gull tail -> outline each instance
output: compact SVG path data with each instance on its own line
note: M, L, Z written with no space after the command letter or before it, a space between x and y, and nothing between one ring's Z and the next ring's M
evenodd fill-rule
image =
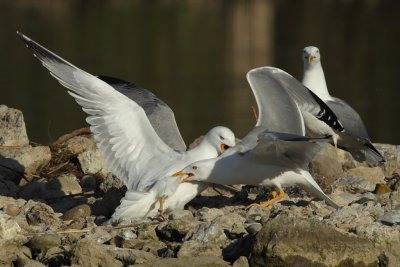
M301 171L302 176L306 179L307 183L302 184L301 187L308 192L313 196L322 199L329 205L336 209L337 209L341 208L336 203L325 194L308 171L302 170Z
M118 223L122 219L143 219L147 217L153 215L148 212L154 210L153 207L157 203L158 199L157 200L157 195L153 192L127 191L125 196L121 199L121 203L116 209L114 213L108 223Z

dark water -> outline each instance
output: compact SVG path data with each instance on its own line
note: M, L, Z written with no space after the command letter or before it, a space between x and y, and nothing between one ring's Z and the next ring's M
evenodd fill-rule
M365 122L372 140L376 142L400 143L398 101L400 94L399 66L400 16L400 1L340 1L336 0L222 1L209 0L201 1L99 1L30 0L10 1L0 0L0 76L1 104L20 109L24 112L30 140L41 143L47 143L63 134L85 125L83 112L67 93L37 62L14 32L19 30L83 69L93 74L106 74L138 83L154 92L174 109L183 137L189 142L215 125L224 125L233 129L240 138L255 124L251 106L255 104L245 77L246 72L252 68L267 65L280 67L301 80L302 70L301 54L303 46L314 45L320 48L326 77L331 94L346 100L360 113Z

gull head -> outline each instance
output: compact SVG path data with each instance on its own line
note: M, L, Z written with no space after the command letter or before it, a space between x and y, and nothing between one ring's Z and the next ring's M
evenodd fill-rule
M212 145L218 152L218 155L222 153L227 149L231 147L235 146L235 136L234 134L229 128L221 126L218 126L213 128L205 135L204 140L205 141Z
M303 61L305 66L311 66L319 62L320 62L321 56L318 48L313 46L308 46L303 49L303 56L302 54Z
M193 181L207 181L212 171L213 167L212 160L203 160L191 164L186 167L180 171L172 175L174 177L180 177L181 179L181 183L183 183Z

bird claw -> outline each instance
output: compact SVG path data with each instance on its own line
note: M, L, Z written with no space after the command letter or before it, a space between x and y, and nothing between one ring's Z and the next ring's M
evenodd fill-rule
M255 207L265 208L269 206L283 198L284 194L284 192L282 188L280 188L279 195L278 195L276 191L272 191L270 200L264 202L258 203L253 203L249 205L248 205L243 209L247 210L251 208L252 207L257 206Z

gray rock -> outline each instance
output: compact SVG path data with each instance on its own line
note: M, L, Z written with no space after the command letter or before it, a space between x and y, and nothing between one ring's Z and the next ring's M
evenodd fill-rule
M257 234L250 258L250 265L255 266L264 266L268 265L273 266L338 266L352 263L361 266L376 266L380 260L381 251L374 246L373 242L353 235L344 234L325 224L317 220L301 218L292 218L285 216L278 216L262 227L264 228Z
M224 244L228 241L228 239L224 232L224 229L219 225L215 223L203 222L194 227L189 231L185 237L185 240L193 240L200 241L205 243L214 244L218 246L222 246Z
M184 242L180 248L177 255L178 258L187 257L209 256L221 256L222 254L222 250L219 245L211 243L204 242L197 240L191 240Z
M0 239L3 240L13 240L20 237L19 236L20 232L21 232L21 228L18 223L9 216L5 214L0 213Z
M66 174L68 175L62 175L56 178L49 181L46 185L46 198L55 198L67 195L75 194L79 194L82 193L82 189L75 175L71 174Z
M49 228L55 231L62 225L61 221L58 214L55 213L51 207L45 204L36 202L30 199L22 208L20 212L17 217L18 222L23 224L26 223L25 227L34 226L40 226L40 229L47 229Z
M342 192L359 193L372 192L375 190L376 184L362 178L360 177L346 176L340 178L333 184L333 188L334 192L338 192L336 191Z
M94 140L93 140L91 145L87 147L88 148L84 151L78 154L78 160L82 170L85 174L94 174L99 175L103 177L105 177L110 173L102 156L101 153L96 146Z
M346 172L347 175L355 177L360 177L372 184L384 184L385 182L385 175L383 171L380 167L372 167L358 166L358 167L351 169Z
M45 265L40 262L35 260L30 259L26 261L22 266L27 267L44 267L47 265Z
M116 267L120 267L124 265L120 261L116 260L109 250L95 241L89 238L83 238L77 242L74 255L73 255L71 260L72 266L99 266Z
M62 216L63 220L72 220L89 217L91 215L91 211L90 207L86 204L82 204L82 205L75 206L75 207L69 210Z
M42 234L44 235L40 235L32 237L28 243L27 246L33 250L37 250L41 251L48 250L53 247L59 246L61 243L61 237L56 234Z
M29 142L26 131L26 127L24 121L23 115L21 111L8 107L4 105L0 105L0 146L25 146L29 144Z
M35 147L28 146L15 149L0 149L0 156L5 158L12 159L16 160L23 168L25 173L29 175L36 173L50 162L51 158L51 152L49 147L45 146L39 146ZM7 166L10 170L14 168L14 166ZM19 167L14 171L20 171ZM4 163L1 164L4 166Z
M252 223L247 225L246 230L249 234L253 236L257 234L262 228L262 225L259 223Z
M244 256L239 257L235 262L234 262L232 266L235 267L249 267L249 263L247 258Z
M94 228L90 234L87 237L95 241L99 244L103 244L110 241L113 237L113 235L108 231L102 228Z
M133 265L136 267L185 267L189 266L194 267L227 267L231 265L220 258L213 256L205 256L193 257L189 256L187 257L176 258L158 259L143 264Z
M219 209L213 208L212 209L205 207L204 207L199 210L197 210L196 215L197 218L198 216L200 220L203 221L209 222L216 218L216 217L224 215L223 211Z
M75 136L64 143L61 149L63 154L78 155L86 151L91 149L95 146L95 142L93 137L91 136Z
M175 210L167 217L171 220L182 219L190 220L193 219L193 215L191 211L187 210Z
M400 223L400 210L393 210L386 213L379 219L383 224L392 226L393 225L399 225Z
M156 230L156 225L148 223L144 223L138 227L137 234L138 238L144 240L158 240L158 238L155 228Z
M159 235L166 239L170 241L182 241L182 240L186 235L188 233L195 227L199 224L197 221L180 219L175 219L177 220L171 220L167 222L163 223L162 223L157 227L157 231Z
M341 206L345 206L358 200L361 198L361 194L357 194L346 192L342 192L338 190L337 190L330 195L330 197L337 205Z
M32 258L32 253L30 249L26 246L23 246L19 248L19 249L17 257L15 264L17 267L30 266L28 265Z
M80 182L80 186L85 189L88 190L96 190L97 186L97 181L95 177L91 175L86 175L84 176L83 176Z
M133 249L119 248L113 248L107 245L106 249L112 257L122 262L125 266L129 264L141 264L155 259L156 257L151 253L145 251ZM100 265L103 266L108 266L106 265Z
M17 222L14 219L7 215L0 213L0 266L12 266L11 262L17 260L19 252L19 248L26 243L26 238L21 233L21 228Z
M225 233L230 239L234 239L242 236L247 233L245 229L245 224L244 226L245 219L239 215L235 213L229 213L229 214L216 217L212 222L213 223L219 225L223 228Z
M246 214L246 222L250 223L253 222L260 222L262 216L267 215L269 218L270 209L263 209L260 207L254 206L249 209L248 210Z

